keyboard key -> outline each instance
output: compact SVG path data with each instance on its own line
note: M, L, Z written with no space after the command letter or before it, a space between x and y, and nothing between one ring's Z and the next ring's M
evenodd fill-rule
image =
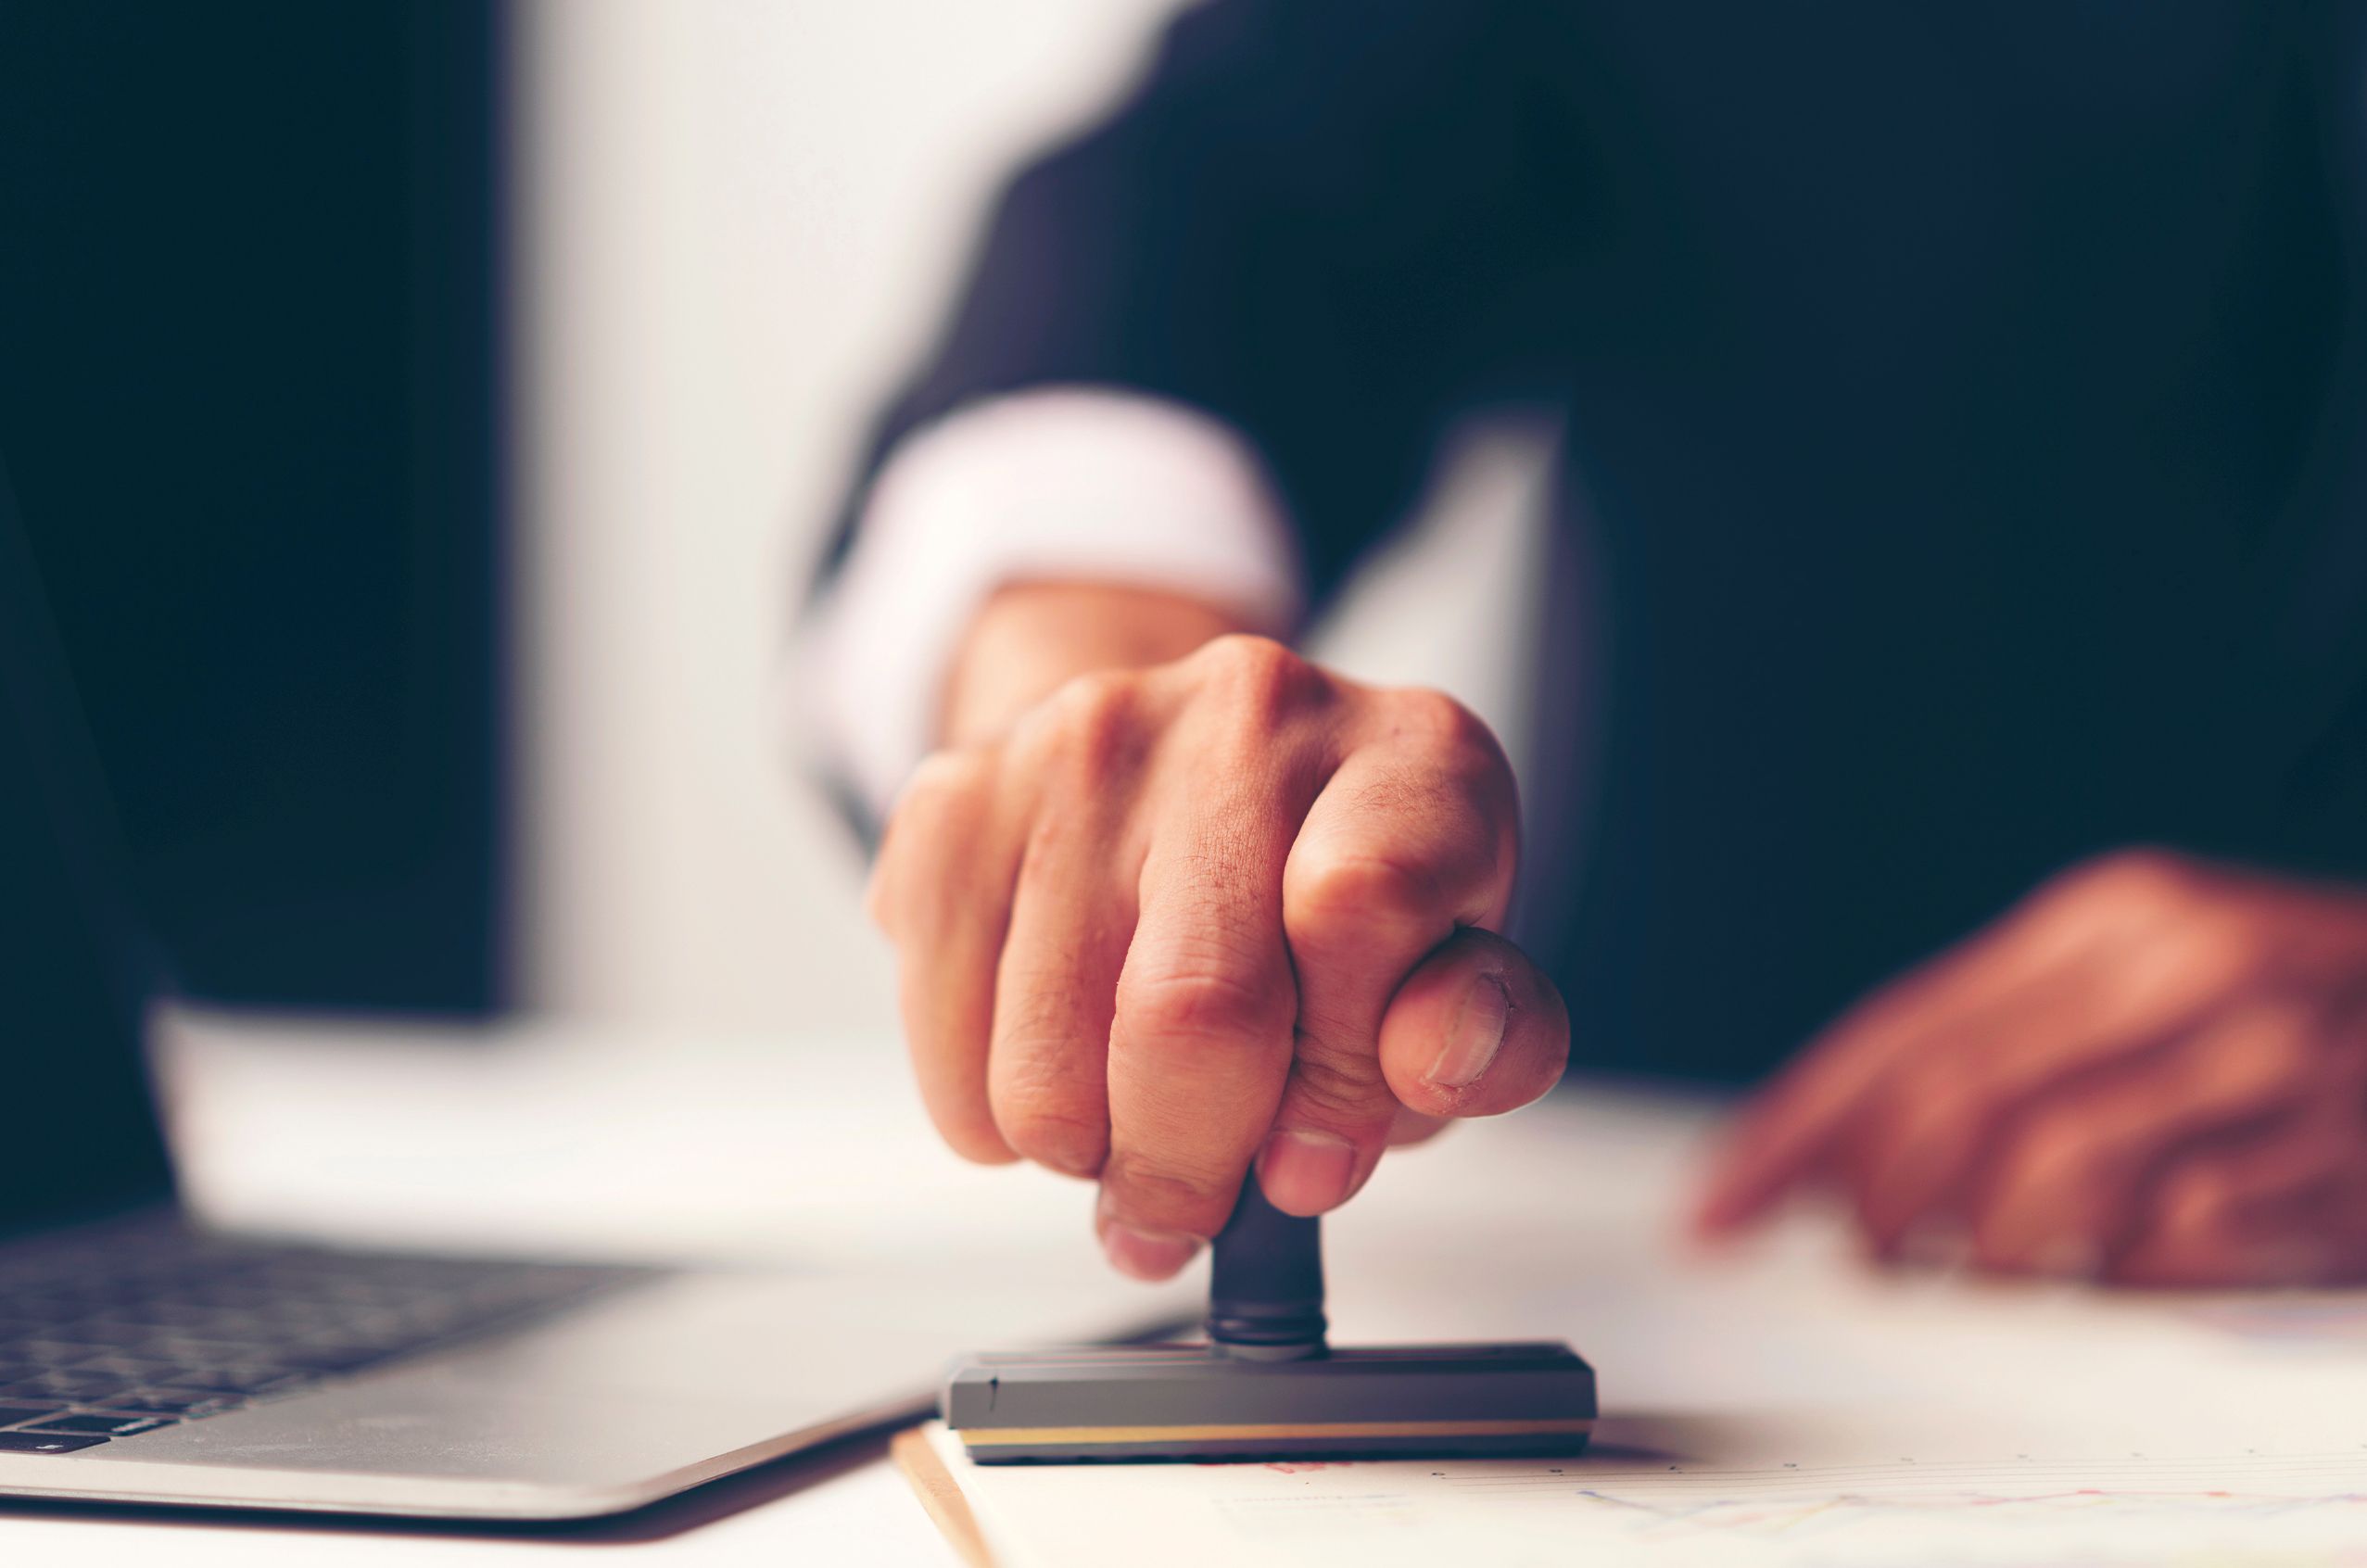
M99 1445L109 1440L105 1436L19 1432L0 1432L0 1453L55 1454L70 1453Z
M124 1413L83 1413L56 1418L25 1429L29 1431L73 1435L124 1436L153 1429L169 1423L171 1418Z
M181 1415L211 1414L240 1403L238 1396L220 1394L199 1389L144 1389L114 1397L102 1402L105 1409Z
M0 1406L0 1426L9 1426L54 1414L64 1407L53 1404L49 1405L32 1404Z

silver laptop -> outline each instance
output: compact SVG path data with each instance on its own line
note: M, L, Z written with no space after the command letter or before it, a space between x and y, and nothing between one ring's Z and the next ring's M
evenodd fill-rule
M105 794L0 472L0 1094L10 1107L0 1131L0 1496L505 1519L561 1519L627 1510L710 1479L922 1410L943 1362L964 1346L1153 1328L1140 1294L1097 1279L1080 1242L1074 1269L967 1268L956 1280L922 1265L871 1276L654 1271L552 1260L392 1255L208 1233L181 1212L142 1056L144 1022L163 989L129 910Z

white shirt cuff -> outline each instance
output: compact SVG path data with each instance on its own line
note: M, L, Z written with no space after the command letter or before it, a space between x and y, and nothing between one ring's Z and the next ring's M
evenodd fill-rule
M1303 609L1302 583L1285 509L1247 440L1219 420L1181 404L1117 389L1069 386L1017 392L959 411L909 436L891 452L866 497L851 552L810 622L805 688L812 723L828 754L874 814L883 818L906 776L932 745L942 686L958 642L981 606L1003 584L1033 578L1108 581L1154 587L1209 601L1269 636L1288 633Z

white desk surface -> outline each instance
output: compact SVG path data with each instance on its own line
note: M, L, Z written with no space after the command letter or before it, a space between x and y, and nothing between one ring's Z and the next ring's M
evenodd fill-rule
M900 1048L893 1041L689 1039L531 1021L488 1032L344 1021L191 1016L168 1027L161 1069L191 1205L222 1223L395 1244L506 1246L632 1258L869 1262L1006 1238L1014 1246L1091 1248L1089 1188L1032 1170L970 1167L939 1146L913 1096ZM0 1512L0 1560L33 1560L44 1549L83 1562L165 1553L181 1564L516 1561L593 1545L656 1562L913 1564L937 1568L956 1562L876 1443L766 1468L619 1521L530 1531L12 1505ZM1334 1224L1335 1316L1348 1333L1371 1313L1355 1297L1356 1255L1385 1258L1393 1298L1427 1277L1415 1248L1399 1257L1391 1233L1452 1223L1465 1199L1494 1208L1557 1127L1541 1110L1396 1157L1357 1215ZM1637 1122L1647 1142L1664 1148L1675 1122Z
M219 1220L372 1241L521 1246L624 1257L878 1260L989 1243L1090 1248L1088 1188L1033 1171L970 1168L938 1147L912 1097L899 1050L889 1042L659 1039L533 1023L487 1038L363 1026L197 1018L172 1029L166 1074L192 1202ZM1334 1320L1341 1340L1570 1337L1599 1364L1609 1410L1634 1404L1681 1419L1726 1421L1741 1390L1753 1409L1821 1405L1876 1363L1846 1370L1800 1325L1861 1323L1850 1335L1943 1349L1941 1368L1915 1372L1918 1401L1954 1382L1991 1393L2039 1322L2071 1313L2083 1344L2150 1344L2173 1365L2206 1343L2140 1332L2163 1305L2078 1299L2063 1288L1873 1278L1847 1265L1832 1233L1804 1223L1739 1258L1688 1258L1671 1223L1707 1113L1701 1106L1590 1090L1390 1157L1368 1192L1326 1228ZM0 1511L0 1561L234 1562L513 1562L590 1547L630 1560L946 1565L956 1561L875 1444L766 1468L615 1523L510 1531L14 1507ZM2352 1358L2236 1366L2236 1390L2323 1378Z
M160 1069L192 1206L222 1222L375 1242L525 1247L648 1259L867 1260L1008 1236L1015 1245L1090 1246L1089 1188L1027 1170L972 1168L939 1147L912 1095L899 1046L891 1041L686 1039L530 1021L492 1031L198 1015L170 1022ZM733 1478L619 1522L513 1530L15 1504L0 1511L0 1560L228 1563L513 1562L599 1545L603 1560L908 1564L940 1568L956 1561L876 1443ZM1386 1267L1392 1299L1431 1275L1391 1235L1436 1231L1467 1203L1500 1210L1519 1172L1555 1131L1553 1113L1540 1110L1399 1156L1333 1235L1335 1316L1347 1333L1421 1312L1358 1295L1359 1276ZM1671 1123L1636 1123L1646 1141L1665 1147Z

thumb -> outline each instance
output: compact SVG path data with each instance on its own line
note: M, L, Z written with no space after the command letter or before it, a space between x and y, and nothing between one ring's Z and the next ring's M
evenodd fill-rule
M1407 1108L1425 1115L1462 1118L1500 1114L1531 1103L1551 1089L1565 1067L1570 1043L1566 1008L1555 986L1514 944L1490 932L1465 928L1432 951L1399 986L1384 1015L1379 1032L1379 1063L1392 1093Z

